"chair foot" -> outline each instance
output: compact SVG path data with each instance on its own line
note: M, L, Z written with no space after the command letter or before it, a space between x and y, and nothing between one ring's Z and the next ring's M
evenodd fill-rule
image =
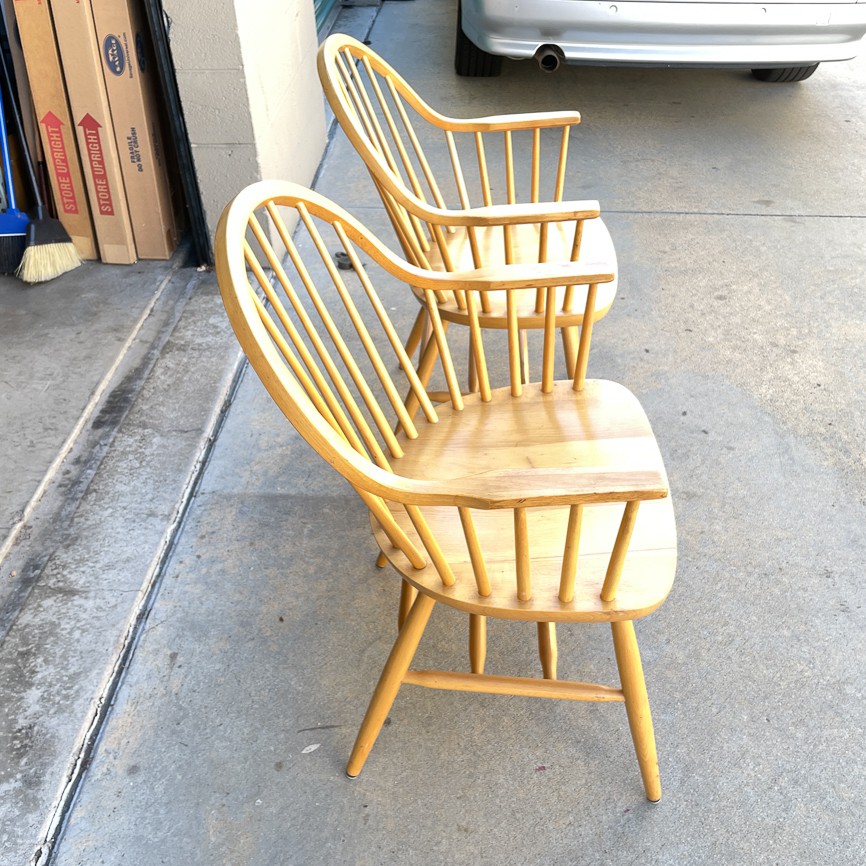
M658 802L662 796L656 747L652 721L643 671L636 639L633 621L611 622L614 646L630 729L647 797L652 802Z
M380 552L377 558L375 563L376 567L380 568L384 568L387 564L388 560L385 554Z
M361 771L391 708L420 641L435 603L433 599L423 594L418 594L392 649L371 699L346 768L346 775L356 777Z

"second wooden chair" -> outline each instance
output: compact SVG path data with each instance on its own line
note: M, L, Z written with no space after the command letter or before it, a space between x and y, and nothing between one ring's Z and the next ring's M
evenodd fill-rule
M374 51L348 35L336 33L328 37L319 49L318 68L323 90L342 129L368 169L408 261L426 270L457 271L503 264L579 260L605 263L606 269L616 274L616 254L596 201L564 201L570 131L581 120L578 112L541 112L469 119L448 118L431 108L400 75ZM477 317L481 328L507 331L509 314L515 316L522 349L523 380L529 381L526 332L545 328L543 312L551 310L538 286L512 297L509 311L503 292L483 293ZM553 309L557 327L561 329L567 375L573 376L577 357L578 327L582 325L587 285L560 286ZM441 289L436 296L441 319L447 323L469 324L469 313L461 293ZM590 324L606 315L616 294L615 280L599 286ZM426 314L422 305L407 347L412 351L422 337ZM473 389L477 384L473 367L468 375Z

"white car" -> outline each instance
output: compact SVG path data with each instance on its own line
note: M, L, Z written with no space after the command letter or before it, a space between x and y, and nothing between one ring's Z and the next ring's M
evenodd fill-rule
M554 72L562 62L601 65L690 66L733 66L750 68L757 78L767 81L792 82L807 79L821 62L852 59L857 53L866 29L866 2L824 2L820 0L797 2L718 0L709 3L692 0L606 0L462 0L458 3L455 69L460 76L492 76L500 73L503 57L536 60L543 71Z

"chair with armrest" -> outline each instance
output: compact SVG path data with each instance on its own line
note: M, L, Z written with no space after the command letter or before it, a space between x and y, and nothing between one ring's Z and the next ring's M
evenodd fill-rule
M424 269L455 271L503 264L570 260L604 262L608 271L617 272L614 248L595 201L563 201L570 129L581 120L578 112L541 112L459 120L436 113L376 52L351 37L340 33L329 36L319 48L318 69L322 86L336 118L371 175L407 260ZM559 288L555 308L562 335L567 375L573 376L587 285L579 284ZM516 306L524 382L529 380L526 331L545 328L541 310L547 309L539 286L519 293ZM499 292L482 293L478 315L481 328L508 330L504 296ZM469 315L461 294L443 290L438 293L439 314L445 323L469 324ZM600 284L593 310L594 322L604 316L614 301L616 282ZM423 305L406 346L411 352L422 337L426 314ZM478 386L473 367L469 367L470 388Z
M647 797L658 801L661 792L652 723L633 622L657 609L671 589L676 563L676 532L663 462L648 421L637 399L621 384L585 378L590 330L583 329L572 380L554 380L552 358L556 336L556 316L543 309L544 345L541 382L526 385L520 376L517 317L508 313L509 385L492 388L479 312L484 293L502 292L510 309L525 287L541 288L543 301L554 305L562 285L587 284L585 321L592 322L593 300L614 275L581 263L518 265L445 274L405 263L375 240L354 218L318 195L286 182L261 182L241 192L222 214L216 237L216 273L229 318L250 363L283 413L307 442L345 478L368 506L375 542L401 578L398 637L378 683L347 766L350 777L361 770L401 685L601 702L624 702ZM423 291L449 397L434 406L387 313L388 305L374 286L381 279L396 279ZM614 686L558 679L557 623L610 622L620 682ZM436 603L469 614L469 672L413 670L410 663ZM486 674L487 617L536 622L542 678ZM463 294L478 379L478 392L461 394L435 294L440 290ZM339 271L331 258L334 248L346 251L355 271ZM271 235L289 250L284 263L273 247ZM296 219L299 228L292 236L287 226Z

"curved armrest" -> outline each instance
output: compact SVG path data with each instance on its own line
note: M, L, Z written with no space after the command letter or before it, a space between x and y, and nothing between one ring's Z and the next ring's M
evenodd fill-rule
M446 116L434 111L429 119L441 127L456 132L496 132L556 128L578 125L581 121L581 114L576 111L557 111L553 112L533 112L460 119Z
M465 209L448 209L433 207L395 187L388 191L403 206L423 220L438 225L476 227L547 223L599 218L601 213L598 200L502 204Z
M436 290L467 289L486 291L611 282L614 278L615 262L556 262L494 266L459 272L445 272L422 269L407 262L374 237L355 217L317 193L286 181L262 181L250 186L236 197L236 207L250 212L265 202L294 206L301 200L309 212L325 219L337 219L348 238L394 276L416 288ZM565 202L555 205L508 205L500 207L477 209L483 211L514 210L515 219L521 214L534 223L537 211L549 211L554 208L567 219L578 213L598 213L597 202ZM595 205L593 209L583 210L585 204Z
M461 210L444 210L440 212L449 225L477 226L494 226L569 221L585 219L592 219L600 217L600 206L597 200L546 202L493 205Z
M444 272L419 269L417 275L411 279L403 278L419 288L444 291L465 289L480 292L608 283L616 280L616 275L611 268L611 262L554 262L490 266L468 271Z
M448 505L486 510L664 499L668 496L668 482L664 471L661 467L632 470L570 468L536 468L497 470L441 481L415 480L387 474L390 491L380 494L387 498L412 505Z

